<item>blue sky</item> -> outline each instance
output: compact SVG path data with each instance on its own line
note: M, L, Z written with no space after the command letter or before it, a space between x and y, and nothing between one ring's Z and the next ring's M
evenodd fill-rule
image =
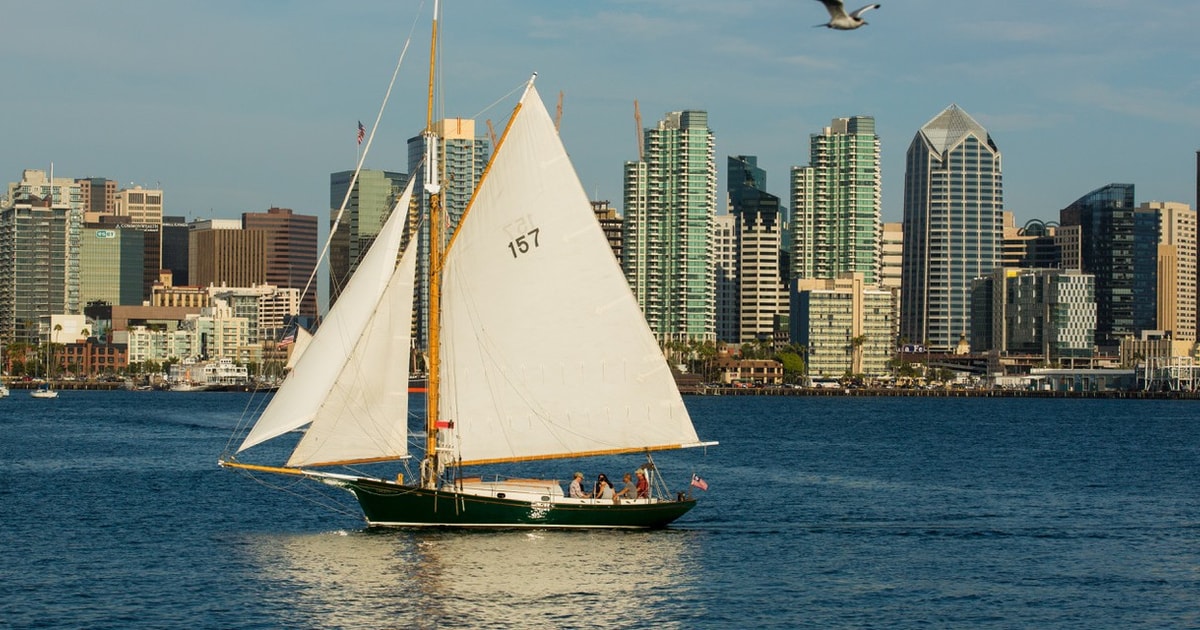
M1138 200L1195 202L1196 149L1200 149L1200 3L1193 0L1062 0L1058 2L894 0L866 16L871 24L851 33L811 27L828 19L816 0L448 0L442 22L445 115L492 119L499 129L515 99L507 95L536 70L540 90L552 113L560 90L565 95L561 134L589 194L620 206L622 163L636 158L635 98L646 127L675 109L706 109L716 140L723 201L726 155L757 154L771 192L785 198L789 167L808 163L809 137L838 116L873 115L882 141L883 220L900 221L905 150L920 127L953 102L984 124L1003 153L1006 205L1018 218L1056 220L1060 207L1109 182L1133 182ZM354 167L356 121L371 126L404 43L413 34L411 47L365 167L406 171L406 140L423 126L431 0L354 2L203 0L37 1L7 7L0 54L5 70L0 109L0 182L17 181L23 168L55 168L55 176L110 178L165 189L166 212L191 218L228 217L277 205L327 217L329 173Z

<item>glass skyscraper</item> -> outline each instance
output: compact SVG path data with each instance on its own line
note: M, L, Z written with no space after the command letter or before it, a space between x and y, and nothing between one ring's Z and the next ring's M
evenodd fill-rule
M810 166L793 168L790 186L792 209L792 279L832 279L845 272L861 273L867 285L878 284L881 271L881 204L880 143L875 131L875 119L866 115L835 119L821 133L810 135Z
M1003 239L1001 153L986 130L957 105L949 106L920 129L909 147L906 160L903 216L902 290L900 332L902 341L924 345L933 351L949 351L970 337L972 280L990 273L1000 259Z
M626 163L624 170L624 213L622 267L653 333L660 341L715 340L715 281L712 231L716 205L717 176L714 158L714 136L708 125L708 113L701 111L670 112L653 128L643 129L644 154L639 161Z
M1095 276L1095 290L1097 306L1096 344L1113 350L1120 345L1120 338L1156 328L1157 302L1156 297L1159 221L1157 212L1136 212L1133 184L1113 183L1087 193L1059 213L1062 226L1078 226L1080 255L1082 270Z
M363 255L378 234L407 182L407 175L403 173L363 169L350 193L341 222L333 233L329 256L329 306L334 303ZM330 174L330 224L332 228L350 186L355 171L343 171Z

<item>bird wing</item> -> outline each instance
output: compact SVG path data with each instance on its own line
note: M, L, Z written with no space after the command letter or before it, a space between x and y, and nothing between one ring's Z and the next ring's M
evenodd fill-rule
M842 0L818 0L825 6L832 20L836 20L847 17Z
M868 11L881 8L881 4L876 3L876 4L867 5L856 10L850 14L850 17L857 19L863 14ZM838 4L841 5L840 1Z

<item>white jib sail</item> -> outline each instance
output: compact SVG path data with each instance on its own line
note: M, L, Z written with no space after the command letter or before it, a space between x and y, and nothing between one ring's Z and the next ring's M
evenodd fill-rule
M312 335L308 330L301 326L297 326L295 330L295 340L287 363L284 367L288 370L293 369L308 346L312 339Z
M697 436L667 365L606 240L549 115L531 84L448 251L443 290L442 420L454 422L454 430L443 432L442 444L455 445L463 462L537 458L697 443Z
M407 452L407 387L415 248L408 247L398 267L396 262L405 226L414 177L409 183L385 224L296 365L240 447L238 452L312 422L311 426L287 464L294 466L312 463L405 456Z

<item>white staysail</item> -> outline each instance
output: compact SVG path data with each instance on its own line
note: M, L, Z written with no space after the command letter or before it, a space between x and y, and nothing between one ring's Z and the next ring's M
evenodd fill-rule
M415 247L410 243L398 267L396 263L414 183L412 178L385 224L296 365L240 447L238 452L312 422L311 426L287 464L291 466L352 460L398 458L407 454L407 355L410 341L413 284L415 272Z
M442 445L455 446L464 464L695 445L699 440L670 372L601 230L546 108L531 83L448 249L443 284L441 420L455 423L452 431L443 431Z
M302 326L297 326L295 330L295 340L287 363L284 369L292 370L303 354L311 341L313 336L307 329Z

